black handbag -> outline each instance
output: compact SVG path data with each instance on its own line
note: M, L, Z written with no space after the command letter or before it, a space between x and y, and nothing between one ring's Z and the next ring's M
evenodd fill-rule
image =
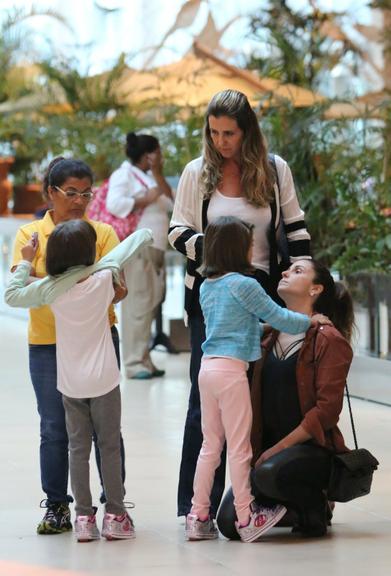
M375 457L367 450L363 448L358 448L357 441L348 388L346 384L346 392L355 446L355 449L345 453L334 455L327 493L328 501L347 502L370 493L372 481L374 471L378 468L379 463Z

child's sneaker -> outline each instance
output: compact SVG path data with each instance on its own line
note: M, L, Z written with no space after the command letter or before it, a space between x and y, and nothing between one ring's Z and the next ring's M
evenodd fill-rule
M191 541L196 540L205 540L214 539L218 538L218 531L215 525L214 520L209 517L204 521L200 521L196 515L188 514L186 518L186 523L185 532L187 540Z
M100 533L98 528L96 524L96 508L94 507L94 511L92 515L89 516L85 515L77 515L75 522L75 535L78 542L87 542L100 539Z
M274 526L283 517L287 510L283 505L277 505L271 508L256 507L253 502L251 505L251 511L250 520L247 526L241 527L239 522L235 522L235 525L240 537L243 542L252 542L254 541Z
M40 504L40 508L48 508L43 518L37 528L37 534L57 534L72 530L72 525L70 519L70 511L67 503L55 502L50 502L47 500L42 500Z
M135 531L133 522L127 512L121 515L117 515L105 513L103 521L102 532L102 536L108 540L123 539L131 539L135 538Z

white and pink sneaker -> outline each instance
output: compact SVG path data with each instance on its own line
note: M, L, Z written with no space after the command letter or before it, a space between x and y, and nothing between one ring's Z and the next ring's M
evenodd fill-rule
M190 541L218 539L218 531L216 527L213 519L209 517L204 521L199 520L197 516L192 514L188 514L186 518L185 533L186 539Z
M134 525L132 520L128 513L125 513L121 515L117 515L105 513L103 521L102 532L102 536L108 540L125 539L131 539L135 538L135 534Z
M100 535L99 530L96 524L96 518L95 514L89 516L85 515L77 515L74 526L75 530L75 535L78 542L87 542L100 539Z
M250 520L247 526L240 526L239 522L235 522L236 529L240 537L243 542L253 542L273 527L285 514L287 510L283 505L277 505L271 508L258 507L252 502Z

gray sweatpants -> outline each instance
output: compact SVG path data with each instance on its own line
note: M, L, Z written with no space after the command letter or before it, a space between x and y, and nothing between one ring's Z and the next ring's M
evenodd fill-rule
M67 433L69 438L71 487L75 500L75 509L76 515L93 515L92 500L90 488L90 479L89 460L91 451L93 431L95 430L101 458L101 468L104 488L107 500L105 508L106 512L117 515L122 515L125 511L123 502L124 494L123 483L121 475L120 436L121 410L121 399L119 385L114 389L105 395L93 398L73 398L63 395L63 403L65 411Z

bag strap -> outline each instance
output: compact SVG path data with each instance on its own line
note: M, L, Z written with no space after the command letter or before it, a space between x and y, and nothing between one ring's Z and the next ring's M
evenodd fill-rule
M357 440L356 431L354 423L353 415L351 406L350 397L347 382L345 386L346 390L346 394L348 402L350 419L351 421L352 431L354 440L355 448L358 449L358 445Z
M274 295L277 296L277 286L279 278L278 252L276 228L277 212L277 207L276 192L272 201L270 204L271 214L271 220L268 232L269 252L269 274L271 281L271 289ZM269 154L268 159L275 174L277 187L279 196L279 184L274 154Z
M348 402L349 412L352 430L355 447L358 450L358 446L356 432L351 405L350 396L348 387L347 382L345 384L346 394ZM313 362L314 366L313 377L313 387L315 391L316 372L315 367L315 355L316 341L318 330L316 331L313 342ZM331 440L334 446L333 438L331 434Z
M148 186L144 180L137 174L135 170L132 169L131 171L133 176L146 188L148 189Z

